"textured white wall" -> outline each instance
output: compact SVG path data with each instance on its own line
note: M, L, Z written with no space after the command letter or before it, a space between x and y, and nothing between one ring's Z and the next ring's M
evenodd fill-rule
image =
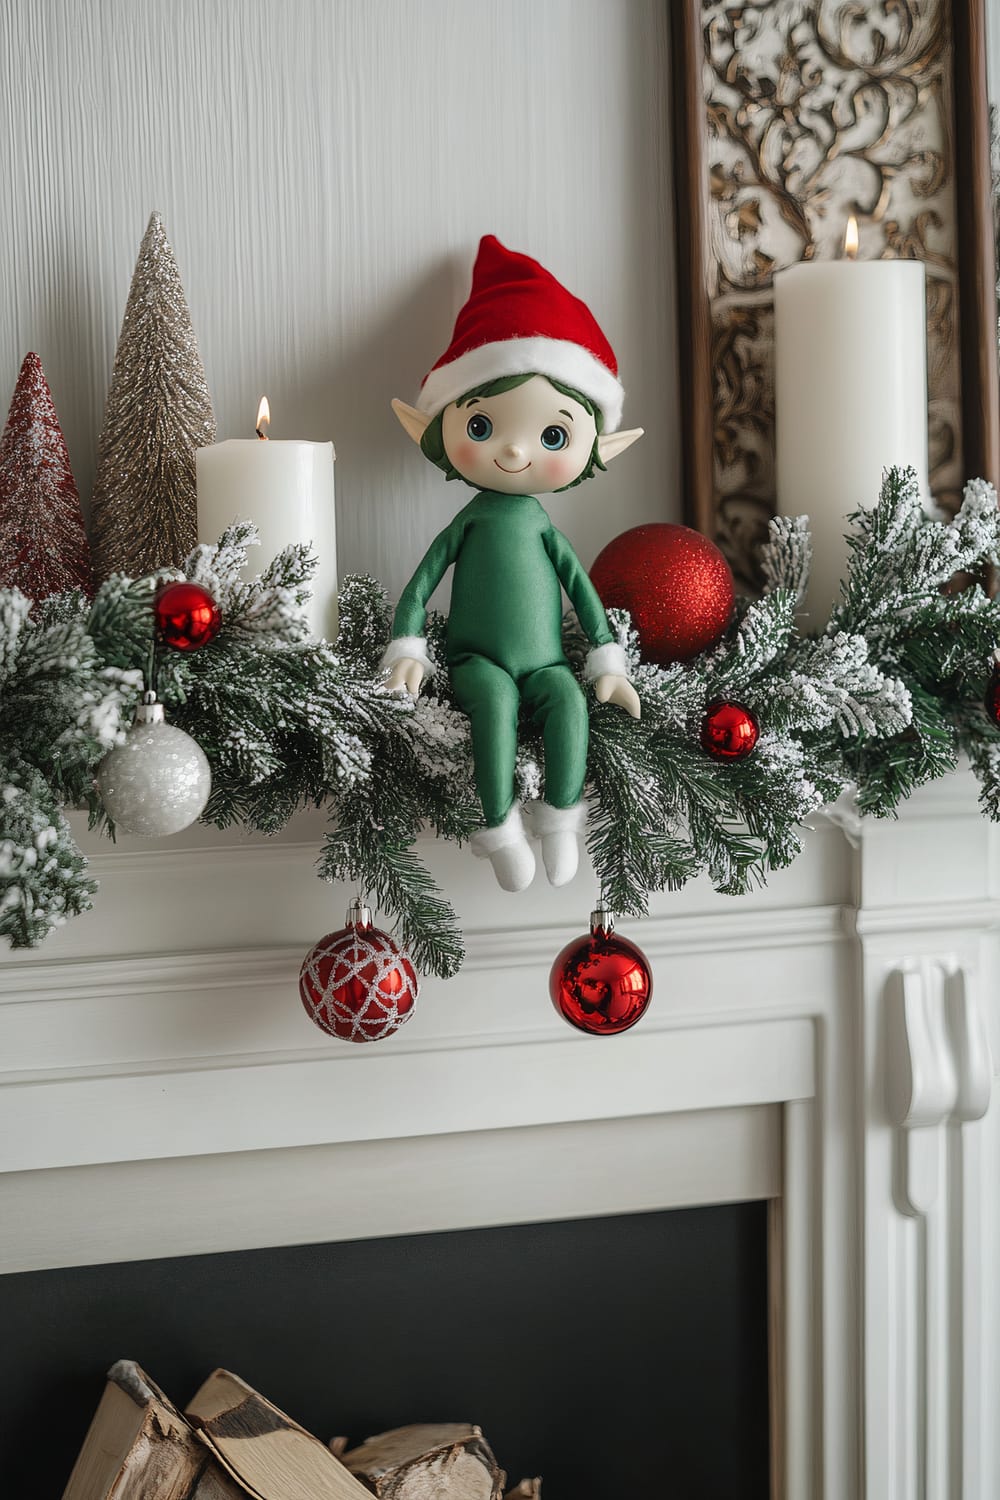
M83 496L90 492L104 397L136 252L150 210L161 210L177 253L216 406L220 437L250 434L260 391L272 398L273 436L335 439L341 569L373 569L396 591L426 543L468 495L421 460L387 409L391 395L412 399L421 376L442 350L466 288L475 244L485 231L535 255L593 305L617 350L627 387L626 425L645 425L648 436L603 476L549 506L588 564L610 536L645 519L679 519L673 268L668 151L667 5L651 0L211 0L0 0L0 72L4 125L0 135L0 402L5 407L23 352L38 349L49 376Z

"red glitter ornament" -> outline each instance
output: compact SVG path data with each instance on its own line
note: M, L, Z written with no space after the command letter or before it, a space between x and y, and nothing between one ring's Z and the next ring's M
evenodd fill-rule
M725 700L717 700L708 706L702 723L700 737L701 746L709 756L716 760L729 762L742 760L753 752L759 736L759 723L752 711L742 704Z
M153 605L157 629L166 644L180 651L188 652L197 650L209 643L217 633L222 623L221 610L208 590L199 584L181 580L167 584L158 591Z
M323 937L304 959L298 982L302 1003L310 1019L324 1031L343 1040L360 1043L380 1040L392 1034L412 1016L419 991L419 982L413 963L388 934L373 927L371 910L356 900L347 913L346 928Z
M647 958L636 945L615 933L613 915L602 903L591 915L590 933L569 943L557 956L550 973L550 995L556 1011L575 1028L592 1035L605 1036L621 1033L633 1026L644 1014L652 997L652 973Z
M735 601L733 577L723 554L709 539L690 528L669 523L649 523L627 531L606 545L591 568L591 578L605 607L627 609L637 631L644 658L660 664L686 660L718 643L731 621Z
M0 586L17 588L34 601L79 588L90 598L94 594L91 558L78 494L61 428L39 356L29 352L23 361L0 442Z
M995 726L1000 727L1000 662L995 662L991 674L984 697L984 708L989 719Z

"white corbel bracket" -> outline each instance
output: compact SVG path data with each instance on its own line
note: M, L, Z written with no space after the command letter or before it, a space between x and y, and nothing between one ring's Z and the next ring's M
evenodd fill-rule
M937 960L926 958L905 962L889 974L886 996L886 1098L890 1122L902 1131L901 1209L910 1214L925 1214L935 1200L938 1186L939 1130L949 1122L964 1123L981 1118L989 1106L993 1068L985 1022L966 971L952 958Z

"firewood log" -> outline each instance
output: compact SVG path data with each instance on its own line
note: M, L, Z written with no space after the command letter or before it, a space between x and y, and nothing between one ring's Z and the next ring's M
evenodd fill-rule
M342 1455L342 1462L381 1500L502 1500L506 1479L479 1427L466 1424L421 1424L395 1429L378 1435Z
M108 1373L107 1386L64 1493L63 1500L205 1500L244 1500L243 1492L218 1468L183 1416L137 1364L131 1361L119 1360Z
M321 1442L270 1401L232 1373L219 1368L204 1382L186 1409L186 1416L221 1468L228 1472L255 1500L365 1500L369 1500L364 1486Z

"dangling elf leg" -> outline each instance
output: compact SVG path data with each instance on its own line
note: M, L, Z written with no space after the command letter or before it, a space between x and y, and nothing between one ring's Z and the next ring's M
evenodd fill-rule
M557 886L570 882L578 871L579 839L586 827L586 809L581 799L586 773L589 726L586 699L568 666L557 663L529 674L519 683L525 707L542 730L545 756L545 799L531 804L527 811L531 832L541 840L543 862L550 884Z
M450 663L449 673L457 702L470 719L476 784L487 826L474 835L470 845L475 856L489 859L500 887L510 891L521 891L531 884L535 869L534 856L526 836L518 807L514 803L514 779L516 759L519 693L513 678L495 663L481 656L468 655Z

